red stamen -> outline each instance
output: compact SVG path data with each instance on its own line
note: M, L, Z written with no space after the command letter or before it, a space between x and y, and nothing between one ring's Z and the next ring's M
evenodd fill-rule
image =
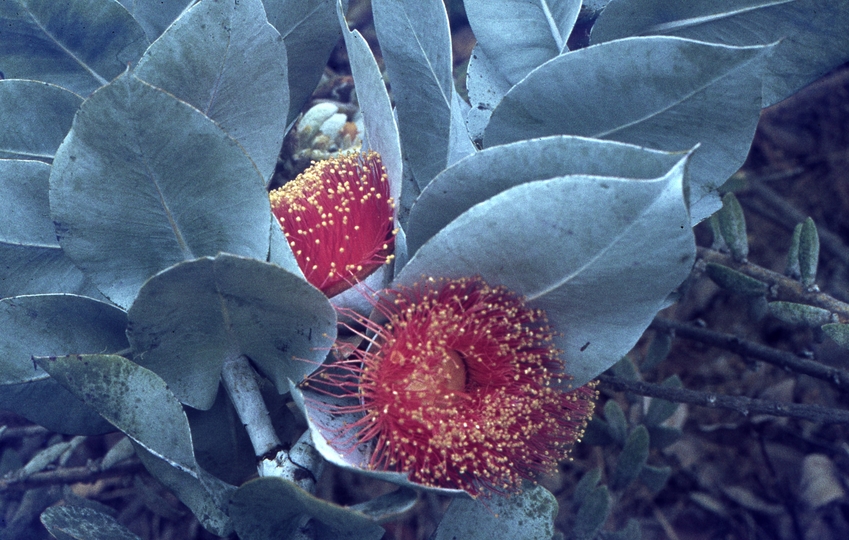
M394 256L394 202L390 195L389 181L379 155L375 151L364 154L346 155L315 163L296 178L270 193L272 211L281 226L301 269L309 282L329 296L334 296L369 275L380 266L391 261Z
M511 492L519 491L522 481L553 470L566 458L573 443L579 440L593 410L596 394L594 383L566 393L556 387L563 365L552 343L553 334L542 311L527 307L523 298L502 287L491 287L478 277L449 280L430 280L414 287L382 292L375 306L389 321L383 326L351 312L345 312L372 333L366 351L340 342L335 348L342 359L322 369L308 381L313 390L338 396L357 398L358 405L326 407L331 412L364 414L359 420L343 428L332 443L341 451L350 451L358 445L374 442L369 468L410 473L411 480L424 485L465 490L474 496L490 491Z

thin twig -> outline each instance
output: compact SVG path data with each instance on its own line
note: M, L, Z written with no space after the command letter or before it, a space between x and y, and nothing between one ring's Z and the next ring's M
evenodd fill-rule
M638 381L633 381L603 374L598 379L604 384L615 390L630 392L638 395L654 397L677 403L686 403L711 408L719 408L733 410L746 416L750 414L762 414L789 417L821 423L830 423L849 424L849 410L832 408L814 405L789 403L738 396L732 396L672 387Z
M778 298L788 301L815 306L829 311L837 316L840 323L849 323L849 304L840 301L829 295L815 290L809 291L802 283L781 274L747 262L741 263L734 261L731 256L709 248L698 247L698 257L697 266L709 262L721 264L768 284L770 298Z
M0 478L0 492L11 490L21 491L43 486L57 484L91 483L103 478L124 476L140 472L145 469L139 460L135 459L104 470L87 466L64 468L58 468L53 470L36 473L24 478L17 478L13 476L8 478Z
M722 333L697 327L686 323L660 318L656 318L651 324L651 328L664 332L674 332L675 336L696 341L731 351L741 356L761 360L788 370L821 379L829 382L841 390L849 392L849 372L813 361L801 358L790 352L779 350L746 340L734 335Z

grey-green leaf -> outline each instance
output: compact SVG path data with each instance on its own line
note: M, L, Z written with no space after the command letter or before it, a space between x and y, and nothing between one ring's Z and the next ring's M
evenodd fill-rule
M645 465L642 469L639 476L641 482L645 484L652 493L658 493L665 485L671 475L671 468L667 466L661 467L657 467Z
M535 3L519 0L465 0L464 5L469 22L480 48L511 85L516 84L531 71L543 63L568 50L566 43L581 9L581 0L541 0Z
M786 301L775 301L768 304L769 313L773 316L788 324L815 328L832 322L832 315L830 311L818 307Z
M205 470L232 485L238 485L257 474L256 457L248 435L226 391L218 391L213 407L205 411L189 407L185 409L192 433L192 441L197 462ZM272 418L286 417L293 418L288 413L275 410L267 403ZM285 437L286 433L281 433L281 437Z
M693 224L702 221L720 207L716 191L743 163L748 153L761 108L761 70L764 58L771 50L770 46L732 47L666 37L648 37L623 39L590 47L559 56L542 65L513 87L494 110L484 134L484 145L489 146L547 135L566 134L616 140L668 151L683 151L701 143L690 165L690 204Z
M287 122L292 124L315 89L323 73L329 57L338 40L340 31L337 21L335 0L263 0L269 21L283 37L288 57L290 109L287 116Z
M653 448L663 449L680 440L683 435L682 429L663 425L656 425L648 428L650 436L650 446Z
M492 111L512 86L494 64L488 58L479 45L476 45L472 52L467 69L466 78L466 85L471 107L467 120L467 129L471 138L476 141L481 141Z
M801 270L799 262L799 251L801 239L801 235L803 224L800 223L795 226L791 239L791 244L788 250L787 262L785 268L785 275L797 279L801 277Z
M620 490L624 489L630 485L640 474L647 460L649 451L649 434L645 426L639 425L632 431L625 444L617 462L610 484L612 490Z
M827 0L690 0L683 2L670 2L666 0L614 0L605 9L593 27L592 40L596 43L631 36L659 34L677 36L729 45L753 45L780 42L767 62L764 75L763 106L769 106L787 97L806 85L849 59L849 34L845 31L849 24L849 5L842 1Z
M638 519L630 518L624 527L618 530L607 532L604 537L604 540L642 540L642 533Z
M227 512L230 497L236 488L218 479L199 467L194 471L188 471L175 465L167 459L159 457L149 451L143 445L133 442L136 453L149 472L179 497L182 502L188 507L206 529L219 536L229 536L233 531L233 524Z
M180 15L195 0L172 0L165 2L158 0L118 0L132 15L144 30L148 40L152 42L158 38L172 22L177 19Z
M749 251L745 217L741 206L734 193L728 192L722 198L722 207L717 214L720 231L725 242L734 259L739 262L745 261Z
M40 161L0 159L0 298L30 294L55 293L72 293L105 300L97 289L67 257L56 239L55 230L50 216L48 194L50 166Z
M73 92L52 84L31 80L0 80L0 118L3 118L3 128L0 132L0 158L32 159L50 162L70 129L75 113L82 103L82 98ZM5 32L0 29L0 37Z
M357 98L363 117L366 147L379 153L390 183L390 195L398 204L401 194L403 168L400 139L393 109L380 69L366 41L358 31L350 31L342 14L342 5L340 0L337 7L354 80Z
M96 412L61 386L33 363L32 356L62 355L74 352L93 353L125 349L128 345L124 333L126 326L126 313L112 306L89 298L72 295L57 294L13 297L0 300L0 325L4 330L0 335L0 408L11 410L54 431L72 434L99 434L113 430Z
M672 334L669 332L658 331L650 343L649 348L643 361L640 365L640 372L645 373L653 369L667 358L672 346L673 338Z
M55 235L55 230L50 219L48 189L51 166L39 161L2 159L0 163L0 243L12 245L17 245L59 248Z
M204 258L179 264L157 275L146 283L129 312L128 336L138 363L154 371L168 383L170 388L182 402L199 409L211 408L217 393L221 367L226 356L244 354L275 384L280 393L288 392L288 379L300 381L322 362L335 338L335 312L325 296L301 278L275 265L255 260L221 254L214 259Z
M601 479L602 473L601 467L597 467L588 471L581 476L581 478L575 486L572 498L572 502L573 510L578 509L582 503L596 487L599 483Z
M677 411L679 404L677 403L657 398L652 398L645 416L644 421L645 425L649 427L657 426L668 419ZM663 381L662 386L674 388L680 388L683 386L681 380L676 374Z
M815 223L809 216L802 224L799 240L799 252L798 250L800 275L802 283L807 287L811 287L815 284L819 257L820 245L819 238Z
M453 92L452 59L448 20L443 3L438 0L373 0L374 23L392 88L397 112L402 149L420 189L449 164L449 145L451 133Z
M83 295L102 300L106 299L82 272L65 254L59 246L47 247L5 243L0 241L0 298L21 295L51 293L67 293Z
M216 534L225 536L233 530L226 512L227 501L235 488L212 476L198 466L194 456L190 427L182 406L168 388L165 382L151 371L117 355L73 355L64 357L38 358L37 363L63 385L95 409L105 418L132 439L137 454L149 471L173 491L195 514L205 527Z
M48 0L8 0L0 3L0 19L4 20L0 33L0 50L2 54L2 71L7 79L31 79L49 82L86 96L122 73L129 63L136 62L149 44L141 27L117 1L68 0L63 2Z
M273 173L285 133L289 102L286 49L281 36L269 23L261 0L242 0L236 3L213 0L203 0L190 8L146 51L134 71L136 76L192 105L212 119L242 146L254 162L267 182Z
M194 472L197 467L193 453L189 425L182 407L162 379L149 370L117 355L74 355L58 357L38 357L36 363L49 374L131 438L156 456L167 460L174 466L188 472Z
M401 487L396 490L362 503L349 507L368 516L380 523L390 522L411 509L418 499L418 493L414 490L407 488Z
M33 365L32 357L84 353L116 352L129 347L124 333L127 322L126 314L113 306L85 297L67 294L46 294L39 295L12 297L0 300L0 348L0 384L14 384L46 379L48 374Z
M768 284L726 266L715 263L707 263L705 270L710 279L723 288L735 293L754 298L765 296L768 290Z
M66 253L115 304L128 307L147 278L175 263L223 251L264 260L269 252L270 205L261 175L239 145L209 119L189 105L131 75L124 75L89 98L78 112L71 131L57 153L50 179L50 205L59 240Z
M50 377L16 384L0 384L0 409L13 412L54 432L73 435L99 435L115 431L114 427L105 420L94 410Z
M849 324L831 323L822 326L822 330L831 338L842 347L849 349Z
M624 412L621 407L616 401L611 399L604 405L604 417L606 421L609 433L613 440L620 445L624 445L626 439L628 426Z
M573 385L582 385L618 361L634 345L659 309L665 307L668 294L688 276L695 257L694 242L684 201L682 183L685 163L684 159L662 178L641 181L577 175L532 182L513 187L467 210L424 244L399 274L397 281L408 286L420 280L422 275L455 278L479 274L492 285L501 284L526 297L532 307L544 309L553 328L561 333L554 342L562 350L567 372L574 376Z
M479 500L455 498L451 503L432 538L434 540L450 540L454 539L473 540L491 540L497 538L513 538L527 540L550 540L554 534L554 518L557 514L558 504L555 496L541 486L528 487L521 493L508 496L493 495L491 499Z
M113 517L89 507L73 506L51 506L41 513L40 520L54 538L61 540L140 540L137 536L116 521Z
M306 492L290 481L277 477L264 477L244 483L232 496L229 511L237 533L242 540L287 539L299 529L303 516L309 516L325 525L322 538L335 538L327 535L329 529L339 535L349 531L357 531L357 538L378 540L386 531L365 514L318 498Z
M412 253L453 220L471 207L515 186L532 181L576 174L625 178L647 179L661 177L681 159L681 155L657 151L616 142L565 136L552 136L488 148L459 161L436 176L423 191L412 208L406 229L408 248Z
M612 503L607 486L600 486L593 490L582 500L576 516L573 529L571 532L571 538L575 540L592 540L604 524L612 508Z

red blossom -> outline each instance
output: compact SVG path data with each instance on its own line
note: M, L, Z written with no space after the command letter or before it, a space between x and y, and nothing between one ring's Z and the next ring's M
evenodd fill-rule
M344 427L330 442L341 452L349 452L361 444L374 444L368 468L410 473L410 480L428 486L464 490L475 496L489 491L518 492L522 481L554 470L580 438L593 410L596 392L592 384L567 392L557 386L563 367L544 313L528 307L523 298L502 287L491 287L479 277L450 280L428 280L413 287L381 292L375 308L388 320L382 325L347 310L343 311L368 330L367 350L340 342L335 346L340 360L320 370L306 383L318 392L357 399L357 405L329 405L329 413L362 413L361 419Z
M272 211L280 224L300 267L308 281L328 296L334 296L367 276L380 266L392 261L394 248L394 202L390 195L389 181L379 155L374 151L365 154L345 155L315 163L296 178L270 193Z

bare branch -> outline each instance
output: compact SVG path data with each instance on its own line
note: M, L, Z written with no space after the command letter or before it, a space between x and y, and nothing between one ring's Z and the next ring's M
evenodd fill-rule
M57 484L92 483L101 478L116 477L137 473L145 470L140 461L136 459L120 464L103 471L96 466L86 466L67 468L58 468L53 470L36 473L24 478L11 477L0 479L0 493L11 490L23 491L38 487Z
M794 372L803 374L827 381L843 391L849 391L849 372L813 361L801 358L790 352L779 350L752 342L730 334L726 334L667 319L657 318L652 322L650 327L656 330L666 332L673 331L675 336L696 341L731 351L741 356L760 360Z
M751 414L763 414L801 419L821 423L830 423L849 424L849 410L831 408L813 405L789 403L738 396L732 396L672 387L638 381L633 381L602 374L598 377L602 384L615 390L629 392L640 395L658 398L673 402L691 404L711 408L719 408L732 410L747 416Z

